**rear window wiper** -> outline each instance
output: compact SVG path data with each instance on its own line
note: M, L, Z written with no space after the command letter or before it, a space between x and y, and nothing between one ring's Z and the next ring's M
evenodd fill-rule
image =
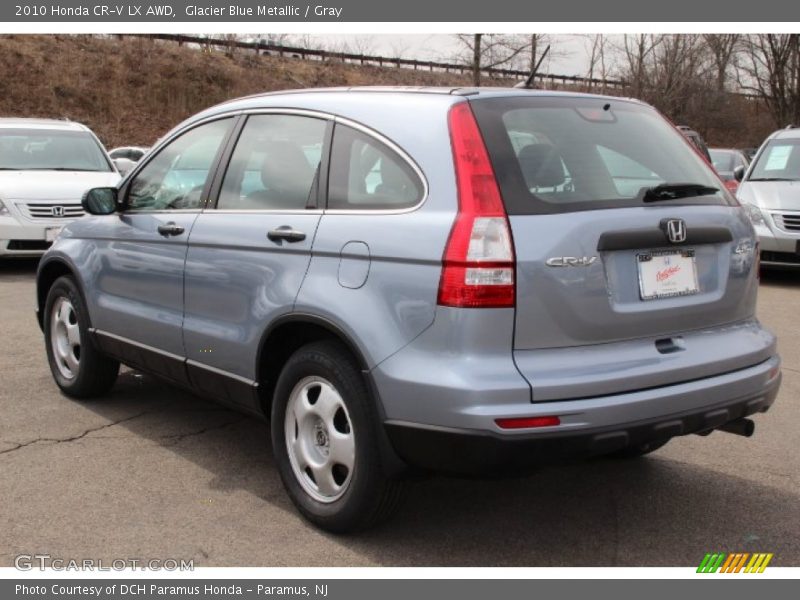
M791 178L771 177L764 178L752 178L747 181L756 182L775 182L796 181L800 181L800 179Z
M697 183L664 183L653 187L645 188L641 199L645 202L650 202L700 196L711 195L720 192L719 188Z

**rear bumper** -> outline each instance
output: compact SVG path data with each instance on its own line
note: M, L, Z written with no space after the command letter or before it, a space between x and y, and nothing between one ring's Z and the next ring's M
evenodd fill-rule
M630 421L620 418L616 424L549 427L523 433L438 427L391 420L384 422L387 434L395 452L407 463L417 467L455 473L481 473L516 470L548 462L606 454L628 447L688 434L710 431L730 421L767 410L773 404L780 386L779 358L775 356L759 365L696 383L679 385L599 399L533 404L531 414L583 413L585 423L608 421L609 411L641 399L644 394L652 394L656 414L646 419ZM718 398L720 386L732 394L737 387L737 381L757 384L758 389L720 401L702 402L701 397ZM686 395L697 396L694 407L678 411L669 409L669 398L676 400Z

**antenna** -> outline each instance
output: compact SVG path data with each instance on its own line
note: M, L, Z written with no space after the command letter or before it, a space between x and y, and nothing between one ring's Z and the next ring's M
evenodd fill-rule
M550 45L548 44L532 71L528 77L525 82L518 83L513 87L517 88L528 89L532 89L533 87L534 80L542 63L544 59L550 51Z

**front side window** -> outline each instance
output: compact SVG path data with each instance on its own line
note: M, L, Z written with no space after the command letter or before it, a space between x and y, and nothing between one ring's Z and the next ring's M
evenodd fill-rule
M304 210L313 200L325 136L328 123L322 119L293 115L268 114L251 116L243 129L233 153L224 178L217 205L217 209L240 210Z
M789 139L783 140L777 139L770 141L760 155L749 176L749 181L800 181L800 139Z
M612 99L515 96L516 97L479 99L470 102L486 144L507 210L511 214L535 214L642 205L648 189L661 185L695 183L701 191L696 196L681 198L681 202L723 204L733 201L709 166L693 151L681 134L653 109L633 102Z
M335 129L332 147L328 199L328 209L400 209L413 207L421 201L424 191L423 185L413 168L396 152L378 140L355 129L339 124Z
M70 171L92 171L109 172L111 168L100 145L90 133L84 131L2 128L0 132L0 170L47 170Z
M131 181L127 200L128 210L152 210L195 209L201 207L202 193L210 174L211 168L230 127L232 119L226 118L198 126L181 135L159 151Z

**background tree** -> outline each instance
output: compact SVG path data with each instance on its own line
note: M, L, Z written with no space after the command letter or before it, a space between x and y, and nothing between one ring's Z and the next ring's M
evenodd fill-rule
M753 92L762 100L768 109L776 126L783 127L789 124L800 125L800 34L753 34L744 37L742 59L739 65L739 84L743 90Z

